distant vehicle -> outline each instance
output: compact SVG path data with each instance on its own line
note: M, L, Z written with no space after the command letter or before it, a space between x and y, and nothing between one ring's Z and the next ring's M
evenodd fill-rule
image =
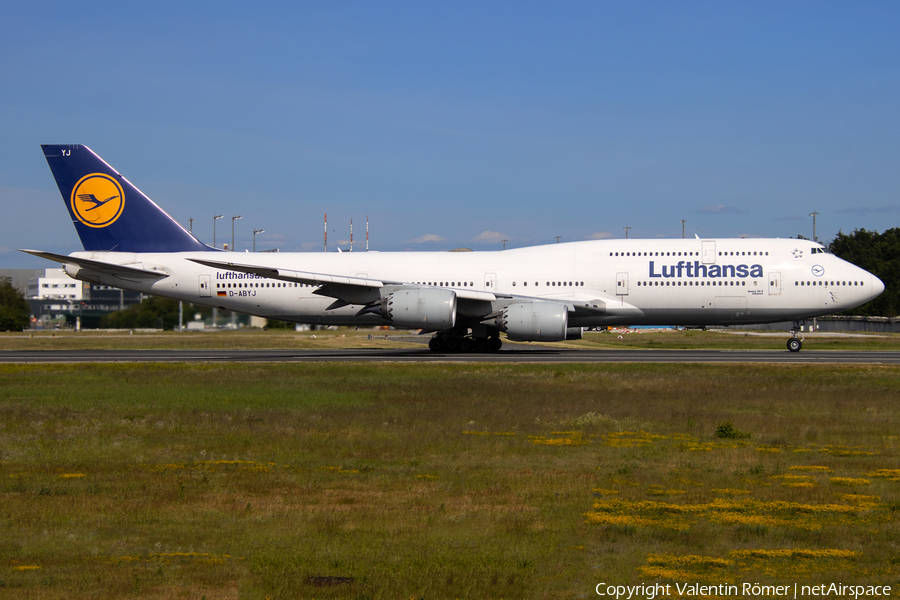
M86 251L66 256L33 250L22 250L63 264L67 275L77 279L269 318L311 324L413 328L434 334L429 344L433 351L499 351L502 331L510 340L549 342L581 338L585 328L619 325L675 325L692 327L794 321L788 348L796 353L803 345L797 335L804 320L849 309L875 298L885 289L879 278L829 253L822 245L802 239L749 239L597 240L484 252L232 253L210 247L197 239L85 145L43 145L43 151Z

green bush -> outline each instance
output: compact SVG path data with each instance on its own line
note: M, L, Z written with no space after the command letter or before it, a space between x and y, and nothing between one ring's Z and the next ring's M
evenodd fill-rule
M716 436L719 438L740 439L751 438L751 433L743 432L734 427L731 421L726 421L718 426L716 430Z
M10 278L9 277L0 278L0 331L21 331L29 325L31 311L28 303L20 292L12 286Z

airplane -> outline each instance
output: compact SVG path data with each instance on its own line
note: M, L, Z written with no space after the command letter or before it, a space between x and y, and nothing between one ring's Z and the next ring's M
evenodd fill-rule
M666 325L692 327L719 326L793 321L788 350L798 353L803 345L798 335L807 319L847 310L873 299L884 290L884 283L872 274L831 254L823 245L804 239L640 239L577 241L497 251L240 253L214 248L200 241L85 145L42 145L43 151L85 250L64 255L36 250L21 250L59 263L75 279L283 321L336 326L391 326L433 334L428 345L433 352L497 352L502 346L501 332L512 341L554 342L581 338L586 329L614 326ZM88 209L79 200L88 195L111 200Z

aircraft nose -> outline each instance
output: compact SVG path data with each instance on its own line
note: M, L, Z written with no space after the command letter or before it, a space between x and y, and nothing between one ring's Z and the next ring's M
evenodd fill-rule
M880 279L874 275L871 275L871 279L872 299L878 296L884 291L885 287L884 283Z

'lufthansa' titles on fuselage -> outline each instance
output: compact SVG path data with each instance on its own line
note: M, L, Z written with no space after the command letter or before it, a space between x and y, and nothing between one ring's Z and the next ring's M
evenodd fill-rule
M225 272L217 271L216 274L216 279L219 280L250 279L265 279L265 278L256 274L252 273L246 273L229 271Z
M649 261L649 277L654 278L722 278L726 277L739 278L763 278L763 266L758 264L750 265L743 264L733 265L702 264L698 261L691 262L681 261L672 265L660 265L661 272L657 272L654 261Z

